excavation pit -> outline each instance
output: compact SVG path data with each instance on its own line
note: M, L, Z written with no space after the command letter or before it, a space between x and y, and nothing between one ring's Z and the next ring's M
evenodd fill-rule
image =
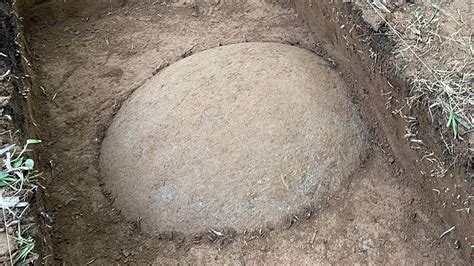
M150 234L173 231L191 234L215 228L232 228L239 232L278 225L288 216L320 201L322 196L335 192L343 181L357 170L366 149L365 128L344 90L343 83L339 76L323 59L304 49L273 43L243 43L214 48L188 57L162 70L141 87L123 104L109 128L101 148L100 167L106 186L115 198L115 205L131 220L141 217L144 231Z

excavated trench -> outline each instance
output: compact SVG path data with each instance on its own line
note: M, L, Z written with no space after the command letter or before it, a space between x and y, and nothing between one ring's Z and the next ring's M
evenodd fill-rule
M32 90L27 106L31 116L31 129L45 142L38 155L46 175L38 199L42 263L215 264L257 263L278 264L433 262L467 263L470 221L442 207L443 202L432 194L432 188L451 181L427 180L418 173L430 170L403 138L406 125L402 117L387 109L384 93L391 91L394 100L403 102L407 86L388 71L383 60L374 61L370 53L376 48L380 59L389 54L390 42L378 36L371 36L370 31L348 3L297 1L85 1L19 1L18 9L23 18L26 53L32 62L31 78ZM434 134L420 117L420 130L428 140ZM457 224L459 230L441 239L437 237L452 224Z

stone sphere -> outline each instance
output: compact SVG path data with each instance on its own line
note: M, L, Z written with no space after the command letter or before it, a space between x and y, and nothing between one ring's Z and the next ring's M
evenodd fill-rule
M344 180L357 171L367 149L366 130L356 110L346 94L343 80L323 59L304 49L276 43L243 43L214 48L188 57L162 70L133 93L115 116L102 143L100 162L101 175L109 192L113 195L115 206L130 220L142 219L142 228L146 233L155 234L171 231L192 234L214 229L231 228L239 232L277 225L287 217L321 201L323 196L336 192Z

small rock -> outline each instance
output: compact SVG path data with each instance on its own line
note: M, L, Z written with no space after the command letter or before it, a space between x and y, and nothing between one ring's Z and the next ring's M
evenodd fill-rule
M371 248L373 247L372 240L370 239L368 240L366 240L361 243L358 248L360 252L366 252Z
M395 160L393 157L389 157L388 161L390 161L388 162L392 164L396 161Z
M126 250L122 250L122 254L126 257L128 257L130 254L130 252Z
M459 239L458 241L457 239L454 243L455 248L458 249L461 247Z
M359 251L363 252L367 252L370 248L368 245L363 243L364 244L360 244L359 247Z
M274 230L276 226L275 223L268 221L266 224L266 228L269 230Z
M2 108L6 106L7 105L8 105L10 98L11 97L7 97L1 96L0 99L0 107L2 107Z
M14 237L12 236L8 236L8 239L6 233L1 233L0 236L0 256L4 256L9 254L10 252L13 253L17 248L17 244ZM9 247L10 245L10 249L9 251ZM8 244L9 242L9 246Z

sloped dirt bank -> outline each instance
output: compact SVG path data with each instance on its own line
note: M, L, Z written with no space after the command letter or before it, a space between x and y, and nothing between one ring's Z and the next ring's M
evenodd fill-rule
M322 44L340 65L343 75L347 75L355 84L356 94L361 96L361 105L369 112L377 116L377 129L387 140L400 166L407 174L407 182L419 188L419 192L426 200L426 208L430 208L439 214L448 228L456 226L457 230L452 235L454 242L459 241L466 257L472 256L472 233L474 224L469 212L461 211L471 207L472 185L469 175L469 156L461 156L460 161L451 167L448 172L438 175L439 167L438 162L432 162L425 160L428 154L438 155L441 161L453 162L448 155L444 155L444 145L434 127L428 112L420 106L412 110L408 110L404 107L411 88L407 76L398 76L393 64L393 49L396 45L386 34L389 29L383 28L378 32L374 32L362 17L361 12L349 4L313 4L303 1L296 1L296 8L304 18ZM424 144L420 147L404 137L409 131L416 132L417 136Z
M37 251L43 250L48 254L50 249L43 245L47 242L42 239L49 239L48 234L38 233L44 229L44 224L38 216L43 210L43 191L41 185L37 186L42 178L41 172L37 171L38 153L31 153L32 144L39 144L37 130L34 118L35 103L32 76L34 75L23 33L21 21L17 7L10 1L1 1L0 6L0 70L1 74L0 83L0 126L1 130L0 139L2 162L0 195L2 208L2 221L0 247L0 263L5 265L14 264L32 264L38 257Z
M71 3L67 1L37 1L25 6L24 20L32 63L35 67L34 104L35 121L45 148L40 153L43 169L49 176L45 184L45 210L52 219L42 218L50 227L52 251L44 251L41 262L106 264L115 263L268 263L332 263L445 262L463 264L468 262L471 255L472 222L470 216L456 211L469 194L469 187L462 184L462 178L453 171L454 178L430 178L431 166L403 138L407 125L398 112L392 113L404 99L407 89L406 84L384 72L383 57L390 44L370 32L348 4L332 4L325 2L295 1L297 13L288 2L247 1L243 2L201 1L190 4L184 2L134 1L84 1ZM177 61L191 53L222 45L249 41L271 41L301 46L322 56L333 65L346 81L347 91L370 130L370 154L358 173L344 183L342 191L329 196L325 203L289 217L287 227L236 235L229 231L213 231L187 238L178 233L165 233L158 237L151 237L140 232L140 217L125 217L117 210L102 184L97 159L104 132L121 103L137 88L167 65ZM422 114L417 123L421 138L427 143L435 139L426 119ZM370 48L378 50L379 60L374 64ZM438 149L436 143L425 145L434 150ZM454 230L442 237L442 233L454 226ZM390 86L384 77L390 77Z

